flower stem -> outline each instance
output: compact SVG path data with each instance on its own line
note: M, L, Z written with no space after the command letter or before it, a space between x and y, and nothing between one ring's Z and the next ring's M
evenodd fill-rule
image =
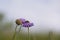
M29 26L28 28L28 40L29 40Z
M21 30L21 25L20 27L18 32L22 31Z
M15 30L15 31L13 35L12 40L14 40L16 35L17 24Z

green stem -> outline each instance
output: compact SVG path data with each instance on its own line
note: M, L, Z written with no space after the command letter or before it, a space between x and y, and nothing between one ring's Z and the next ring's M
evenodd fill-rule
M15 31L13 35L12 40L14 40L16 35L17 24L15 30Z
M20 27L18 32L22 31L21 30L21 25Z
M29 26L28 28L28 40L29 40Z

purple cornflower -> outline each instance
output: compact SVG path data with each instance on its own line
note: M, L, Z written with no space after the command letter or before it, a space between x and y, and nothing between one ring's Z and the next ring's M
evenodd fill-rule
M28 40L29 40L29 27L31 27L35 24L28 22L30 21L25 21L22 25L23 27L27 27L28 29Z
M33 23L25 23L21 26L25 27L29 27L33 26Z
M28 22L30 21L26 21L21 25L24 27L29 27L33 26L33 23Z

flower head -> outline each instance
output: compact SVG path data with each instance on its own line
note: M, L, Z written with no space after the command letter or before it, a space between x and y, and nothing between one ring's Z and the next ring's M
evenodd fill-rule
M26 27L32 27L33 25L33 23L25 23L21 26Z

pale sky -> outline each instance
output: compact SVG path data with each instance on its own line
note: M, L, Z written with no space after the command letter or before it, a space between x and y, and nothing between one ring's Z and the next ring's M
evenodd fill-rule
M34 26L32 27L31 28L32 31L41 31L39 30L43 31L48 30L60 31L60 0L0 0L0 10L4 11L5 12L6 12L7 17L9 20L12 19L14 20L18 18L24 18L28 20L29 20L34 23Z

